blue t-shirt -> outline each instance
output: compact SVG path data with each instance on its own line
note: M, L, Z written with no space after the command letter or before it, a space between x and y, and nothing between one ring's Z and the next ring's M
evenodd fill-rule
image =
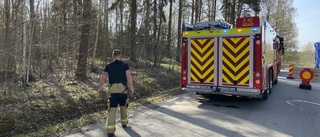
M129 70L129 65L126 63L122 61L116 60L110 63L105 66L104 72L106 72L108 73L109 83L112 84L117 83L121 83L125 85L127 84L126 71L127 70Z

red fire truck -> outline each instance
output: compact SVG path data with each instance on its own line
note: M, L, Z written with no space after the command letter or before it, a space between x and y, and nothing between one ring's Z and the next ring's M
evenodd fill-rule
M230 25L222 20L216 21L198 22L194 25L190 24L183 24L181 51L181 89L188 92L195 92L199 94L218 94L260 98L266 101L271 93L273 84L276 84L278 79L278 75L281 65L281 56L284 52L283 43L283 38L278 36L272 26L267 22L261 22L259 17L248 17L236 19L236 28L230 29Z

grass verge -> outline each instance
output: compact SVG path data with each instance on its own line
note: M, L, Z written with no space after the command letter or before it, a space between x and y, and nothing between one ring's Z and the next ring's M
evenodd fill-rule
M104 110L99 112L95 112L91 114L87 114L80 117L76 119L65 121L65 122L46 127L38 131L30 133L25 134L15 135L15 137L30 137L47 136L45 137L52 136L60 136L81 131L83 127L98 123L104 123L106 118L107 114L106 110ZM160 94L140 99L136 100L137 101L130 102L130 106L129 109L132 110L140 106L145 104L152 103L164 100L183 93L179 88L175 88L166 92L162 92L162 94Z
M100 73L89 73L86 80L79 80L69 77L61 72L57 72L47 79L41 79L32 83L25 89L18 87L14 87L4 90L0 89L0 136L60 136L69 133L80 131L82 127L105 121L106 116L107 98L99 98L97 91L97 84L99 81ZM145 69L137 68L131 69L134 81L137 99L129 104L131 109L144 104L163 100L169 97L182 93L179 87L180 81L180 74L177 66L164 64L161 66L153 67L149 67Z

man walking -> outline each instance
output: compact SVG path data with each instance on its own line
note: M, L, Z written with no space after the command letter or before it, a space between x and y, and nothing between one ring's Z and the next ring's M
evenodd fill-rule
M134 92L133 84L132 79L131 73L129 69L129 65L121 60L121 55L120 51L116 49L117 50L114 50L112 54L113 62L110 63L106 65L103 73L100 79L100 83L99 85L98 92L101 96L101 89L103 86L108 75L109 82L108 99L109 97L108 112L108 116L107 121L106 128L108 135L109 136L113 136L116 129L116 120L115 120L118 103L120 105L121 121L122 127L124 128L127 126L128 122L128 113L127 111L128 95L126 91L129 85L130 92L130 96L133 96Z

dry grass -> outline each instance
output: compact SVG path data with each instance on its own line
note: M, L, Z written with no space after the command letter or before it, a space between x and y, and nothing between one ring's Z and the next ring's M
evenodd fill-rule
M30 83L26 89L19 87L11 87L10 89L0 90L0 104L1 108L0 115L0 136L59 136L66 133L79 131L81 127L95 123L104 121L106 115L107 99L104 97L99 97L97 93L97 84L99 80L100 73L89 73L87 80L78 80L68 77L61 72L59 72L46 79L41 79L36 82ZM130 104L132 108L144 104L164 99L173 95L181 94L182 92L179 87L180 79L180 75L177 66L173 67L170 65L164 65L160 67L149 67L146 69L133 68L132 71L136 93L136 100Z

